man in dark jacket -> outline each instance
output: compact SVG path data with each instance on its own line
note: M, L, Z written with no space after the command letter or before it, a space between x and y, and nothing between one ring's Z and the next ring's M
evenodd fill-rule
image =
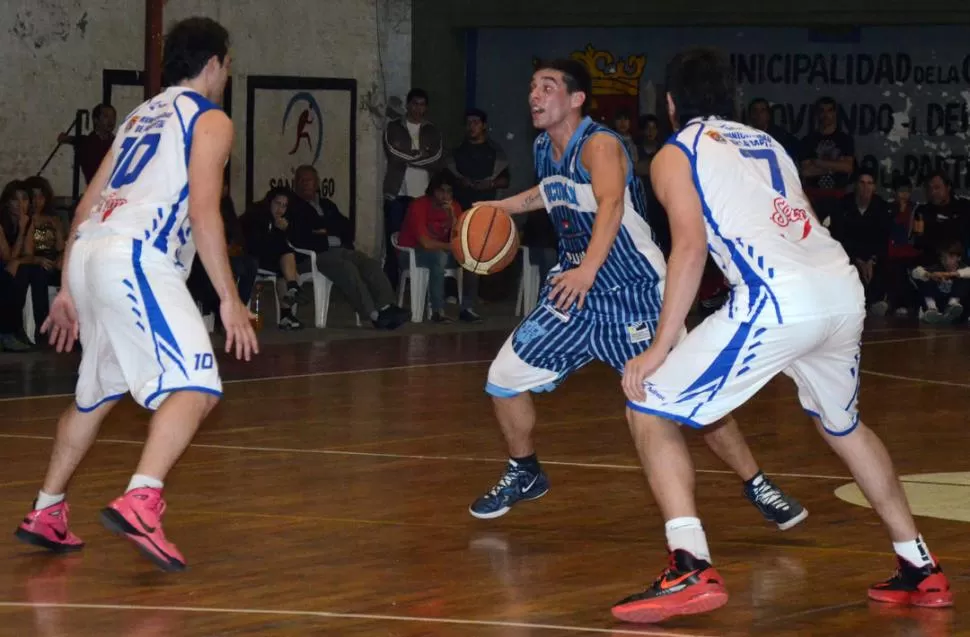
M352 225L331 200L321 197L319 193L319 177L313 166L305 165L298 168L294 177L294 189L300 200L291 202L288 217L292 220L291 243L298 248L311 250L316 253L317 269L325 276L344 294L361 317L370 319L377 328L395 329L408 320L408 313L397 306L394 292L378 261L355 249Z
M432 174L436 173L443 165L443 145L442 136L438 128L428 120L427 113L429 100L426 91L414 87L407 95L406 116L390 120L385 128L383 142L387 163L383 185L385 225L385 250L388 255L395 255L390 240L391 235L400 230L409 204L412 199L425 195ZM385 265L387 276L392 281L398 281L399 271L397 258L388 258Z
M867 169L860 169L857 174L853 191L842 198L832 220L831 230L833 237L841 243L859 272L860 278L864 286L867 304L875 314L885 314L887 308L883 269L886 260L893 221L893 217L888 203L875 193L875 175Z

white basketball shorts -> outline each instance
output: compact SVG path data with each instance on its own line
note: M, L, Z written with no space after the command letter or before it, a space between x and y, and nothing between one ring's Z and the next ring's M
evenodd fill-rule
M198 309L182 277L165 255L142 241L116 235L77 238L73 246L68 271L68 284L78 312L82 355L76 391L76 405L82 411L90 411L105 402L118 399L130 392L139 405L154 410L174 391L189 390L221 396L222 386L210 338Z
M646 401L627 403L630 408L698 428L714 423L742 405L779 373L784 373L795 381L801 406L811 415L819 418L827 432L834 435L846 435L858 424L857 400L859 387L861 338L865 314L840 315L788 324L764 326L728 319L726 308L708 317L673 349L661 367L645 381Z

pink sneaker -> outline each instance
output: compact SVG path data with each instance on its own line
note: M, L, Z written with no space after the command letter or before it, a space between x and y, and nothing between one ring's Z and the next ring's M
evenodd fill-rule
M80 550L84 545L80 538L73 534L68 528L68 520L69 508L65 500L59 503L40 510L34 510L28 513L16 531L15 536L23 542L48 549L55 552L60 553Z
M167 508L160 489L140 488L131 491L118 498L101 511L102 522L108 530L131 541L142 553L164 571L183 571L186 566L184 558L175 546L165 538L160 520Z

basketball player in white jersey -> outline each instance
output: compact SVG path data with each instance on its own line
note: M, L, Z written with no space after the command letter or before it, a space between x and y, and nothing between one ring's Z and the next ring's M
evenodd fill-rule
M489 370L486 390L493 398L496 415L508 446L509 460L500 481L470 505L470 514L484 520L504 515L516 502L540 498L550 486L536 456L533 438L536 415L530 392L552 391L570 374L594 360L605 362L621 373L627 361L646 349L654 336L660 312L665 263L648 225L641 184L634 173L633 163L617 133L592 121L586 114L592 83L585 66L571 59L546 62L534 73L529 100L534 126L545 131L536 139L534 150L539 185L515 196L491 204L515 213L547 208L559 236L559 262L540 295L540 303L507 340ZM711 449L741 476L747 498L770 520L784 530L805 519L808 511L773 485L760 470L733 420L705 437Z
M259 350L248 310L238 296L230 268L220 211L223 174L233 140L232 122L216 104L221 98L229 74L228 32L208 18L190 18L174 26L164 41L163 76L167 89L132 112L121 125L113 145L79 203L66 251L63 285L42 328L58 351L69 351L78 337L83 349L74 403L60 418L49 469L38 498L15 534L23 541L59 552L79 550L84 543L68 529L68 507L64 495L70 478L95 439L101 422L121 397L130 392L139 405L154 411L142 457L125 493L101 511L106 528L128 539L163 571L184 570L186 560L162 532L163 481L193 437L201 421L217 403L223 392L211 342L198 310L184 283L197 252L221 300L220 314L226 331L226 351L246 360Z
M719 422L781 372L795 380L800 403L830 446L841 457L888 530L900 565L892 577L869 588L869 598L888 603L935 607L952 605L948 581L919 534L890 459L879 438L860 421L857 406L860 371L860 342L865 314L864 290L844 250L817 220L800 185L798 169L778 142L763 132L732 121L736 97L731 66L725 57L704 48L679 54L667 67L667 108L676 134L655 157L651 166L652 184L671 221L672 243L663 307L652 346L628 363L621 383L629 399L627 412L640 458L665 521L670 564L650 588L616 603L612 613L622 620L651 623L675 616L711 611L728 601L722 577L715 571L694 501L694 471L680 426L704 429ZM729 302L680 341L680 328L698 288L708 250L733 286Z

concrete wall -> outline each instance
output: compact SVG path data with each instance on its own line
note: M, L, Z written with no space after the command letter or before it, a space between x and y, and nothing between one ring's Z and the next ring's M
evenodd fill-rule
M232 166L232 192L238 208L244 209L246 104L246 77L250 75L278 75L351 78L358 80L357 173L358 242L363 250L374 251L380 230L380 184L383 156L380 145L385 77L392 92L401 92L410 82L410 0L302 0L272 4L259 0L170 0L165 7L165 24L190 15L206 15L222 22L233 36L233 117L237 133ZM144 55L144 3L139 0L33 0L5 3L4 29L0 30L0 86L5 87L0 96L0 180L26 176L37 172L52 148L58 133L69 125L77 108L90 109L101 100L103 68L142 70ZM44 173L59 194L71 193L71 151L63 147Z

